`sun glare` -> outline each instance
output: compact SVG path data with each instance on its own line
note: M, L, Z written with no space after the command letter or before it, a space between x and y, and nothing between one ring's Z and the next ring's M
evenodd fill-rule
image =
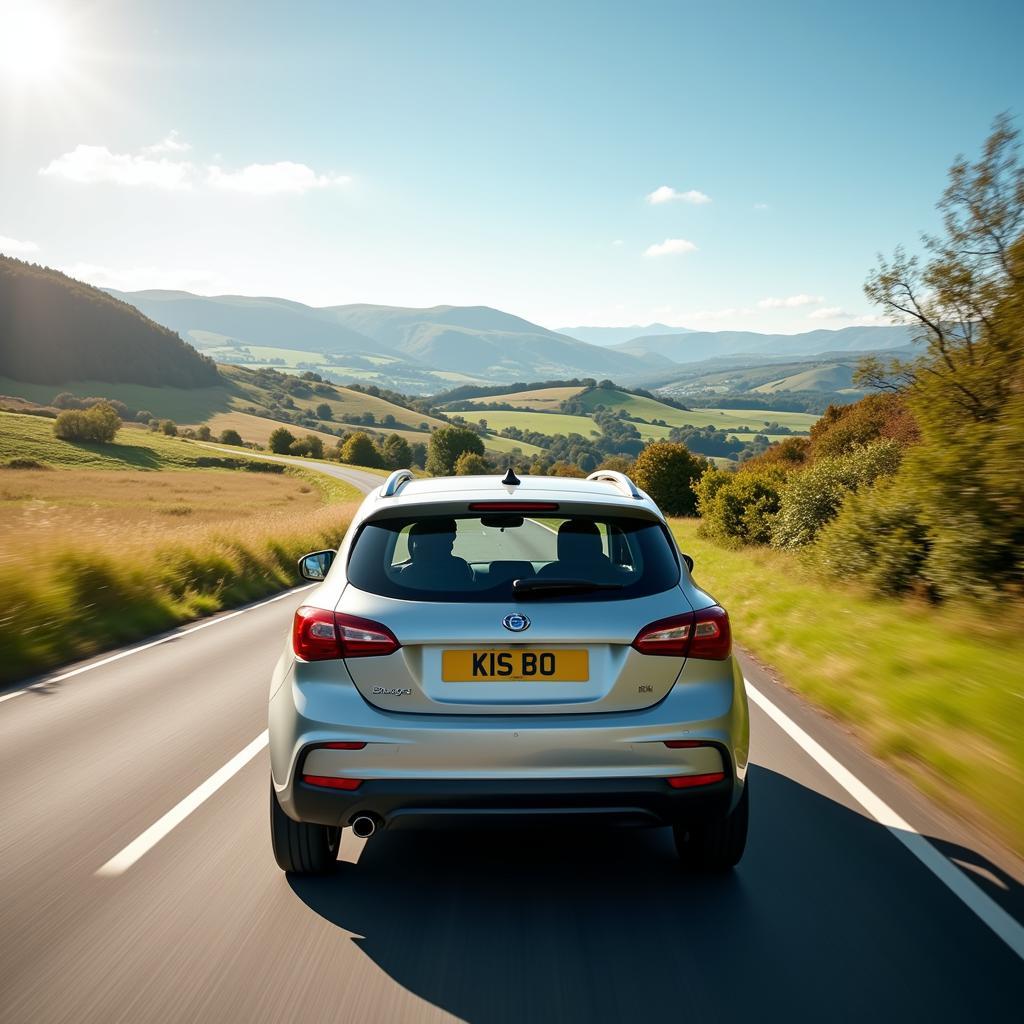
M25 81L43 81L51 79L61 71L66 47L65 27L53 13L30 3L0 3L0 73Z

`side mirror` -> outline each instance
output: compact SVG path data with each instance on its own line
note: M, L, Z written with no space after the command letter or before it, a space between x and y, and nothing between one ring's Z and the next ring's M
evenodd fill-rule
M335 550L323 550L304 555L298 562L299 574L308 581L319 582L325 579L336 555Z
M694 566L694 559L690 555L683 553L681 556L683 560L687 566L688 570L692 573Z

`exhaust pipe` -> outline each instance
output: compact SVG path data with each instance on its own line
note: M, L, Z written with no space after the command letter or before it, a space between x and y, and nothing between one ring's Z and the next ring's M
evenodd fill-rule
M378 827L378 822L375 816L366 814L362 814L355 817L351 824L353 834L360 839L368 839L374 835Z

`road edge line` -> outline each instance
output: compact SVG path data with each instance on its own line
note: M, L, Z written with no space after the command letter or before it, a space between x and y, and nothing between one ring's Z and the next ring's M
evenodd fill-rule
M868 815L888 830L897 840L1020 958L1024 961L1024 926L984 892L910 824L750 682L743 678L749 698L866 811Z

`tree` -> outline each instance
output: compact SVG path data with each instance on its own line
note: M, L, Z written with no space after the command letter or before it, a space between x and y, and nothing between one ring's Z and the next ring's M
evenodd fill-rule
M690 452L683 443L663 441L649 444L637 457L633 467L633 478L637 485L647 492L667 516L693 516L696 509L696 498L691 485L710 467L707 460Z
M412 452L411 447L405 439L396 434L391 434L380 442L378 448L381 461L385 468L395 469L410 468L412 464Z
M458 457L466 452L474 453L482 456L485 450L483 441L477 434L466 428L454 425L438 428L431 436L425 470L436 476L451 475Z
M328 421L332 419L333 412L331 407L328 403L324 402L317 405L316 410L316 415L318 419Z
M411 447L411 466L416 466L421 468L425 468L427 456L427 445L421 442L416 442Z
M296 439L290 431L283 427L278 427L271 432L268 442L271 451L278 454L288 454Z
M105 443L111 442L121 426L121 421L112 405L106 402L100 402L86 410L68 409L58 415L54 424L54 434L58 439L70 441L85 441Z
M322 459L324 455L324 444L321 438L312 434L307 434L305 439L308 448L308 452L311 457L318 459Z
M379 456L372 439L364 432L352 433L346 440L342 449L342 461L354 465L373 467L379 466Z
M204 423L196 429L196 435L199 440L205 441L209 441L212 435L210 427Z
M236 446L243 446L243 441L238 431L231 429L226 429L221 432L219 439L221 444Z
M465 451L458 458L454 466L454 475L480 475L490 473L492 468L484 456L470 451Z
M160 422L160 428L163 433L168 436L177 436L178 430L176 423L172 420L166 419Z

